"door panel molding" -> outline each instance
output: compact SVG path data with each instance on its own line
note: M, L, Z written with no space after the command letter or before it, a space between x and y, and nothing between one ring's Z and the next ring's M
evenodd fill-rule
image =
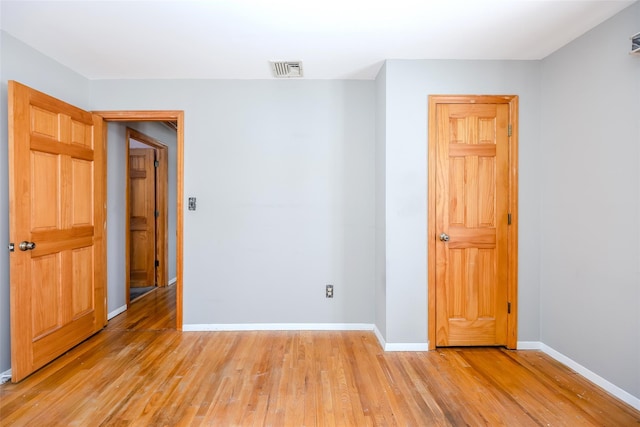
M513 349L517 347L518 277L518 125L518 96L512 95L429 95L428 124L428 214L427 222L428 232L427 246L428 260L428 333L429 349L433 350L436 346L436 326L437 322L436 301L437 296L436 285L436 274L438 262L445 262L437 259L437 234L436 214L439 204L446 203L442 200L438 200L436 183L438 170L436 151L438 132L438 125L437 106L444 104L480 104L501 104L507 104L509 108L509 124L510 128L508 162L508 210L510 214L510 225L507 230L507 300L510 304L510 311L507 315L506 336L506 346ZM472 147L479 152L488 150L489 147ZM454 152L459 147L453 147Z
M134 111L130 110L106 111L94 111L93 113L102 117L105 121L124 122L146 121L173 122L177 123L176 140L176 154L177 158L176 173L176 211L176 297L176 330L182 330L183 324L183 254L184 192L184 111L178 110L144 110Z

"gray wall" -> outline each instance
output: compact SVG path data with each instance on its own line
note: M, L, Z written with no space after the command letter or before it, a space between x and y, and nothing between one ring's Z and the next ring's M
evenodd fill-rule
M0 157L0 342L0 373L10 369L9 276L9 254L5 247L9 243L8 192L8 169L7 94L7 81L15 80L83 108L87 108L89 104L89 81L78 74L41 54L4 32L0 30Z
M115 122L108 124L107 145L107 282L107 312L112 313L116 310L121 311L126 304L126 259L125 255L126 233L126 124Z
M374 323L374 139L375 97L373 81L184 81L92 81L92 109L179 109L185 111L185 197L198 197L198 211L186 211L184 234L184 324L259 323ZM335 285L335 298L329 301L323 297L326 283Z
M376 303L375 310L375 323L382 336L386 337L386 236L386 145L386 64L384 64L379 72L375 81L376 99L376 124L375 147L375 299Z
M154 122L109 122L108 127L108 185L107 204L108 208L107 227L108 287L108 312L111 313L126 306L126 261L125 256L126 230L126 128L130 127L163 143L168 146L168 220L169 224L168 239L169 280L176 278L176 133L160 123Z
M538 181L540 173L539 127L540 115L540 61L485 61L389 60L386 64L386 327L386 341L390 343L427 343L427 112L428 94L512 94L520 96L519 133L519 220L519 341L537 341L539 336L539 214L540 192Z
M630 36L640 31L640 3L636 3L613 18L542 61L543 110L541 147L544 154L540 177L542 189L541 224L541 341L639 398L640 390L640 162L640 57L629 56Z

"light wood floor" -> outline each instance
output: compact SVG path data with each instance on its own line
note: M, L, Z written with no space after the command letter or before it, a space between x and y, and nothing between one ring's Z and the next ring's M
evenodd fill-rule
M441 349L431 352L386 353L381 350L374 335L368 332L180 332L171 329L175 323L174 287L157 290L133 304L129 311L112 320L106 329L20 383L0 385L0 425L59 426L317 426L500 426L640 426L640 412L622 403L540 352L477 348L465 349Z

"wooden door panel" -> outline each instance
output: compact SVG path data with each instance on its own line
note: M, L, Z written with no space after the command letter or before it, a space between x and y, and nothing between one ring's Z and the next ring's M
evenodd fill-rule
M71 219L70 226L74 228L81 226L93 226L93 205L92 201L93 197L93 167L92 162L82 159L71 159ZM87 197L88 194L92 197Z
M472 345L506 345L508 245L507 228L509 171L508 142L509 105L498 104L437 104L436 109L436 197L435 224L438 235L443 232L449 235L449 241L436 243L436 345L443 346Z
M487 342L487 337L491 337L495 336L495 321L492 319L487 319L467 320L463 318L454 318L449 320L448 333L448 342L445 346L482 346L497 345L492 342Z
M106 324L106 256L104 236L105 202L104 128L101 118L15 82L9 82L9 151L10 237L17 250L10 255L11 279L10 287L11 323L12 381L18 381L100 329ZM22 241L35 243L35 249L22 251L17 248Z
M93 279L91 266L94 255L92 245L86 247L78 248L71 250L72 262L72 309L72 318L76 318L86 313L92 309L93 297Z
M34 136L40 135L51 138L55 141L59 135L58 116L54 111L49 111L39 107L35 103L29 106L31 118L31 131Z
M60 211L59 207L60 191L60 161L57 155L35 151L31 153L31 192L40 195L32 201L31 208L30 228L31 232L47 230L59 230L61 225L59 218Z
M496 242L496 233L494 227L468 227L456 226L454 227L450 227L448 232L449 238L448 246L449 250L463 248L495 248Z
M450 286L445 291L447 295L448 311L450 318L487 318L492 317L496 310L495 288L491 284L495 277L496 269L494 250L490 249L483 249L471 248L469 249L450 249L449 254L449 278Z
M91 127L86 125L86 124L76 120L71 120L71 144L85 147L89 149L93 149L94 140L92 137L92 131Z
M34 290L32 294L33 306L38 307L42 306L46 301L57 301L60 295L61 257L60 253L55 253L31 259L31 285ZM49 332L54 330L60 326L61 315L59 303L52 303L49 310L33 310L32 328L34 337L38 338Z

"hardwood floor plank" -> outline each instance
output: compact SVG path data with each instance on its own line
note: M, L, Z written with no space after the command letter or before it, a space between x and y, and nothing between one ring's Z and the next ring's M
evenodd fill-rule
M537 376L541 384L556 391L558 397L556 401L565 402L563 407L570 406L579 413L575 415L576 419L584 419L591 423L596 423L605 416L610 420L611 425L625 425L630 422L625 410L628 406L623 402L614 398L605 391L578 374L568 369L560 363L539 352L504 352L514 359L532 374ZM606 410L609 406L613 406L607 414ZM640 425L640 421L636 421L636 425Z
M129 310L111 321L106 329L73 349L20 383L0 385L0 425L5 426L320 426L626 426L640 426L640 413L541 352L533 351L513 351L497 348L450 348L427 352L384 352L371 332L265 331L235 332L179 332L173 329L174 315L166 312L175 300L171 287L157 290L133 304Z

